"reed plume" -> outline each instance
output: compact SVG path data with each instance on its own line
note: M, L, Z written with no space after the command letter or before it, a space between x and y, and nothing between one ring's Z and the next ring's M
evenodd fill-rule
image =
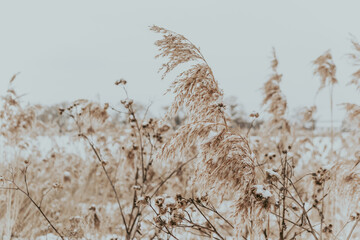
M349 54L350 59L353 60L353 65L356 67L360 66L360 43L354 38L351 40L353 48L356 51L353 53ZM352 74L352 78L349 84L354 85L359 92L360 90L360 69L358 69Z
M350 122L354 122L354 125L360 128L360 105L353 103L345 103L344 106L347 112L347 117ZM352 44L355 51L355 53L349 54L350 57L353 61L353 65L356 67L360 66L360 43L355 40L357 39L352 39ZM359 92L360 90L360 69L358 69L352 74L352 78L348 85L354 85Z
M336 77L336 66L333 60L332 54L331 54L330 50L328 50L320 56L315 60L314 59L313 63L315 67L313 74L321 79L320 80L320 86L318 90L318 92L322 90L325 86L329 86L330 95L330 99L331 121L331 155L333 152L334 139L333 120L333 89L334 85L338 83L338 81Z
M171 85L170 89L175 95L174 100L168 112L167 117L173 116L180 107L184 107L188 118L186 124L179 128L170 141L164 144L159 154L159 158L163 160L172 159L184 153L193 146L197 147L199 154L195 173L197 182L202 188L204 192L220 194L231 194L235 192L237 196L235 214L241 223L240 232L244 230L252 231L250 224L256 231L262 222L252 218L256 201L253 195L253 188L256 183L254 160L251 156L251 150L246 139L229 128L224 113L225 105L222 100L223 94L219 87L212 71L198 48L182 35L160 27L154 26L150 30L163 34L163 38L155 43L161 53L155 57L166 57L168 61L159 69L164 71L163 77L181 64L189 63L193 64L189 69L178 75ZM256 212L261 213L261 209Z
M272 116L268 122L267 127L273 126L271 128L275 129L280 127L290 132L290 127L288 121L284 118L287 108L287 101L285 96L282 92L280 88L280 84L282 79L283 74L279 74L277 70L279 62L276 54L275 49L272 50L273 58L271 62L271 68L273 72L269 79L265 83L262 89L264 97L262 104L264 106L266 106L266 111Z

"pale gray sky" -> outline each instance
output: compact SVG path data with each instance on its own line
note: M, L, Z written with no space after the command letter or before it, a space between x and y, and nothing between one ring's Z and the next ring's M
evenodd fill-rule
M353 87L346 86L353 70L346 56L351 50L350 33L360 38L360 1L305 0L299 1L286 0L232 1L208 0L156 1L64 0L60 1L42 0L0 1L0 89L3 94L13 73L22 72L14 84L19 93L27 93L24 100L36 103L50 104L66 100L70 101L80 98L88 98L95 99L98 94L102 101L117 102L124 96L121 90L113 85L119 77L128 80L128 91L133 98L144 103L154 101L154 112L171 101L171 97L162 97L171 80L161 81L157 70L161 62L153 58L157 51L153 42L161 36L148 31L148 26L155 24L183 34L200 47L212 68L226 96L236 96L244 105L247 111L259 110L262 97L260 89L271 72L269 67L272 47L276 48L280 64L279 71L284 74L282 87L291 108L313 104L314 96L319 85L319 81L313 77L311 61L330 48L338 68L339 85L335 89L335 103L350 102L360 103L360 97ZM324 89L315 100L320 107L319 118L328 119L329 93ZM335 119L342 119L342 113L337 109Z

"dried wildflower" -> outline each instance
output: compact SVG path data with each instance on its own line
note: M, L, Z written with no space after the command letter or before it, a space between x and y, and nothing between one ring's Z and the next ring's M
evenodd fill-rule
M352 221L359 220L360 218L360 213L358 212L354 212L356 213L352 213L350 217L351 222Z
M280 179L281 179L280 173L279 175L277 172L272 170L273 169L267 169L265 170L266 176L266 178L268 182L275 182L279 180Z
M132 99L128 99L126 100L122 100L121 102L124 106L126 109L130 109L130 106L131 108L133 104L133 100Z
M328 170L326 169L320 168L316 173L312 173L313 179L315 184L318 185L323 185L326 181L330 179L330 175Z
M139 206L144 206L148 204L148 201L151 199L147 196L143 197L139 197L136 202L136 205Z
M254 185L253 188L253 194L255 194L256 198L261 200L263 199L267 199L271 197L272 197L272 195L270 191L265 189L265 187L261 185Z
M294 203L291 203L291 209L295 210L293 211L298 211L300 209L298 205Z
M258 118L259 117L259 113L255 112L257 113L251 113L249 116L253 118Z
M165 200L164 197L160 196L156 197L155 201L155 205L159 207L163 207L162 206Z
M65 110L64 108L59 108L58 110L60 115L62 115Z
M115 85L126 85L127 81L123 79L119 79L121 80L117 80L115 83Z
M89 208L90 211L96 211L96 205L94 204L92 204Z
M155 218L154 216L154 221L156 225L160 226L164 226L166 223L167 222L160 217L162 216L156 216Z
M133 188L135 190L141 190L141 186L137 185L134 185Z
M176 210L172 212L171 217L171 222L175 225L177 225L181 223L185 217L185 214L183 210L181 209L176 209Z
M321 230L325 233L330 233L330 235L333 231L333 225L331 224L327 225L322 229L324 230Z
M177 204L177 208L182 209L184 210L190 203L190 201L189 200L184 198L179 194L177 194L176 197Z

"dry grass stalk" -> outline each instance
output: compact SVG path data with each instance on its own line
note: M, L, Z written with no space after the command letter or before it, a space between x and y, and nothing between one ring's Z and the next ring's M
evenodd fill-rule
M333 119L333 89L334 85L338 83L338 81L336 77L336 66L333 60L330 50L328 50L320 56L315 60L314 59L313 63L315 66L314 75L319 77L320 79L320 86L318 90L318 92L324 88L325 86L329 86L330 96L330 100L331 120L331 157L333 153L334 138Z

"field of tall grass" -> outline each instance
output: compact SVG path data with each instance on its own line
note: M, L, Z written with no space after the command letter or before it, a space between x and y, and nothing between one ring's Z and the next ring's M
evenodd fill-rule
M11 77L8 90L2 94L0 113L1 124L0 199L0 239L7 239L260 239L317 239L360 239L360 135L360 103L345 103L341 106L347 110L346 129L338 129L331 126L325 132L313 127L316 106L304 106L297 122L286 118L287 100L281 90L282 75L277 71L279 62L273 49L269 79L262 85L264 117L255 112L246 117L246 124L240 124L233 116L234 109L222 100L224 93L219 87L211 68L199 49L184 35L154 25L150 29L161 37L154 43L160 53L155 57L165 61L160 70L163 79L171 82L168 90L174 97L163 119L152 118L151 107L144 107L128 96L126 79L119 79L114 85L127 96L116 106L80 99L70 104L61 104L51 107L23 103L13 86L16 76ZM331 111L333 107L333 90L338 82L335 65L330 50L313 61L315 77L319 80L319 91L329 90ZM356 67L360 62L360 44L353 40L354 53L348 55ZM360 91L360 70L356 69L350 84ZM170 77L173 72L178 74L175 78Z

